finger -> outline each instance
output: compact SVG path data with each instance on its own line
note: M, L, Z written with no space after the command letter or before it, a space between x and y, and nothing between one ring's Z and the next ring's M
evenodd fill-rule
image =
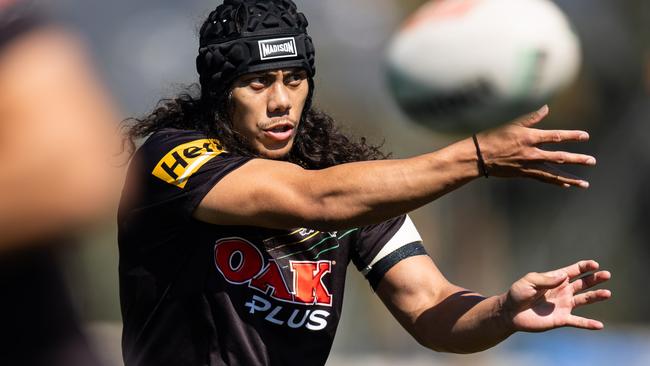
M548 184L556 185L563 188L569 188L572 186L578 185L576 184L571 184L564 182L560 180L555 176L541 176L535 175L530 177L540 182Z
M589 186L588 182L584 181L582 178L567 172L549 163L543 162L541 163L535 163L531 165L531 166L550 174L550 176L554 176L560 179L566 179L570 184L570 181L575 181L580 187L586 188ZM587 183L585 186L581 186L581 182Z
M604 328L604 324L602 322L595 320L581 317L572 315L570 315L566 322L566 326L584 329L595 330L599 330Z
M535 130L538 131L535 139L537 144L550 143L556 143L576 141L585 141L589 140L589 135L586 131L574 130Z
M530 127L538 123L548 115L549 109L547 105L545 105L536 111L523 116L514 121L514 123L524 127Z
M587 275L576 280L572 284L575 293L580 292L607 281L611 278L610 272L606 271L600 271L595 273Z
M527 274L524 278L527 282L531 284L535 289L551 289L556 287L560 285L567 277L567 273L563 271L554 271L550 272L542 273L532 272Z
M599 270L599 265L597 261L591 260L582 260L575 263L560 269L560 270L564 271L569 275L570 279L576 278L582 274L589 272Z
M555 185L566 188L572 187L587 188L589 187L589 183L585 181L578 179L573 179L560 176L546 172L535 171L534 173L529 174L529 178L530 177L541 182Z
M580 294L574 296L574 303L576 308L582 306L606 300L611 297L611 291L604 289L600 289L598 290L590 291Z
M565 172L562 171L545 163L540 164L532 164L530 168L525 168L521 170L526 176L545 183L548 183L564 187L568 187L573 186L583 188L589 188L589 182Z
M557 164L576 164L592 166L596 164L596 160L593 156L582 154L572 153L564 151L549 151L539 149L535 152L538 152L540 158L545 162Z

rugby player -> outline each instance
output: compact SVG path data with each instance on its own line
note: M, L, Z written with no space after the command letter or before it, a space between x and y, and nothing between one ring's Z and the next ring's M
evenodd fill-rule
M390 159L377 147L341 134L329 116L313 107L314 46L306 31L307 20L290 0L227 0L211 13L200 30L200 45L196 64L200 78L200 97L187 93L166 101L146 117L134 120L130 132L132 140L148 136L133 158L119 216L120 281L123 321L123 354L126 365L322 365L326 361L340 317L346 271L352 261L398 321L421 344L434 350L463 353L479 351L493 346L517 331L537 332L564 326L592 329L603 328L602 322L572 315L573 308L609 298L609 290L588 290L611 277L595 261L585 260L555 271L527 274L500 295L485 297L448 282L422 247L421 238L407 213L481 176L530 177L561 186L587 187L588 182L552 172L549 163L595 165L593 156L539 149L538 144L588 140L584 131L547 131L533 128L549 112L546 107L505 126L456 143L438 151L407 159Z

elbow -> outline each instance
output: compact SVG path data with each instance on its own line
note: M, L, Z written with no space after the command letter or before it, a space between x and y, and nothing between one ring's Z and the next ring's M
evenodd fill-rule
M422 346L428 349L436 352L447 353L456 353L444 345L444 343L439 340L431 338L421 334L413 334L414 339Z
M411 333L415 340L421 345L426 348L436 352L460 354L469 354L479 352L490 347L481 348L480 345L464 337L459 337L450 330L448 331L441 331L441 329L434 330L425 326L418 329L417 325Z
M428 327L421 327L421 325L416 322L411 327L410 333L415 340L422 346L430 350L437 352L451 353L455 353L445 344L445 340L440 337L436 337L431 331Z

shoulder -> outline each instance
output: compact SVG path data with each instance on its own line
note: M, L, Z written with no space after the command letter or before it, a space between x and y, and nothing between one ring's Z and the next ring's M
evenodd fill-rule
M150 135L145 141L140 148L141 151L146 152L151 152L159 148L163 148L175 146L179 144L190 142L196 140L204 139L209 140L205 133L197 130L188 130L172 128L163 128Z
M131 165L139 174L146 174L149 178L158 183L162 181L183 190L190 179L196 184L201 183L212 184L228 173L251 159L251 158L228 153L217 139L211 138L201 131L166 128L158 131L151 135L136 152Z
M135 157L141 160L151 162L158 161L163 158L180 160L181 159L186 160L196 158L205 153L225 153L218 140L208 138L205 133L194 130L184 130L172 128L166 128L158 131L149 136L136 153Z

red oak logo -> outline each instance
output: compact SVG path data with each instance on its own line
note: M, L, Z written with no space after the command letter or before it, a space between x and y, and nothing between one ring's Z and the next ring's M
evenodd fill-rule
M214 258L216 267L226 281L232 284L245 285L268 294L273 298L281 301L300 304L332 305L332 297L323 282L323 278L326 274L331 272L331 261L326 260L316 261L289 261L289 266L292 276L291 283L293 291L288 286L276 261L271 258L266 264L263 256L256 246L242 238L225 238L217 241L214 248Z

